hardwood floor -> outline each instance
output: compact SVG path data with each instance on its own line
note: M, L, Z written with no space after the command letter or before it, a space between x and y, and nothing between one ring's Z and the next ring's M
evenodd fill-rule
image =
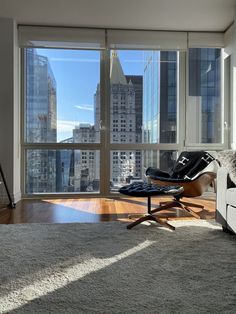
M3 206L0 207L0 224L34 223L60 223L83 222L88 222L92 223L106 221L113 221L118 220L125 221L129 221L128 216L129 214L142 213L146 213L147 198L129 198L97 198L65 199L54 199L34 200L32 199L22 200L17 204L15 209L11 209ZM198 213L202 219L209 219L214 218L215 210L215 199L207 199L195 198L193 199L182 199L188 202L201 205L204 205L204 210L196 207L191 207L194 211ZM196 219L181 210L173 209L158 214L158 216L165 220L180 219ZM158 198L152 197L152 205L154 209L160 201L166 201L172 198Z

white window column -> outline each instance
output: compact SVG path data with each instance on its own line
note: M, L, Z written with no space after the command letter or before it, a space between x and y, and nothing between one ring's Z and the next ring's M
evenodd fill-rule
M230 148L235 150L236 148L236 9L235 12L234 24L226 31L225 36L225 51L226 55L230 56L230 106L229 110L230 122Z

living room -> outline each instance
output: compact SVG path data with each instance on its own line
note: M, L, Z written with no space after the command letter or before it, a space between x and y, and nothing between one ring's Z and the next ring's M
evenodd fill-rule
M234 280L234 246L236 227L235 180L236 141L235 80L236 52L235 0L211 0L177 0L117 1L75 0L22 1L0 1L0 36L1 40L0 59L0 93L2 101L0 109L0 141L1 189L0 228L3 241L1 277L3 284L0 313L53 313L136 313L145 311L149 313L233 313L235 305L233 288ZM188 172L179 177L186 160L190 162ZM123 193L123 188L131 185L137 189ZM209 165L201 166L204 160L214 161ZM141 216L141 224L130 224ZM203 154L197 161L196 154ZM123 303L126 295L131 296ZM190 290L195 297L192 301ZM171 206L165 204L171 200Z

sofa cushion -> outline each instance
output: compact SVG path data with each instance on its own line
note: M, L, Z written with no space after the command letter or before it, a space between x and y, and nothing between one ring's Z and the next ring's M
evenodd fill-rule
M235 211L236 209L236 188L229 188L228 190L227 188L226 195L226 200L227 204L231 205L235 207Z

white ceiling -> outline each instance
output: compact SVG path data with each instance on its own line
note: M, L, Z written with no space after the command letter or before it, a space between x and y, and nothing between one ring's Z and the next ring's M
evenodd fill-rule
M52 25L75 26L83 26L121 28L144 29L171 30L213 31L224 31L233 21L235 12L236 0L0 0L0 17L9 17L13 18L20 24Z

